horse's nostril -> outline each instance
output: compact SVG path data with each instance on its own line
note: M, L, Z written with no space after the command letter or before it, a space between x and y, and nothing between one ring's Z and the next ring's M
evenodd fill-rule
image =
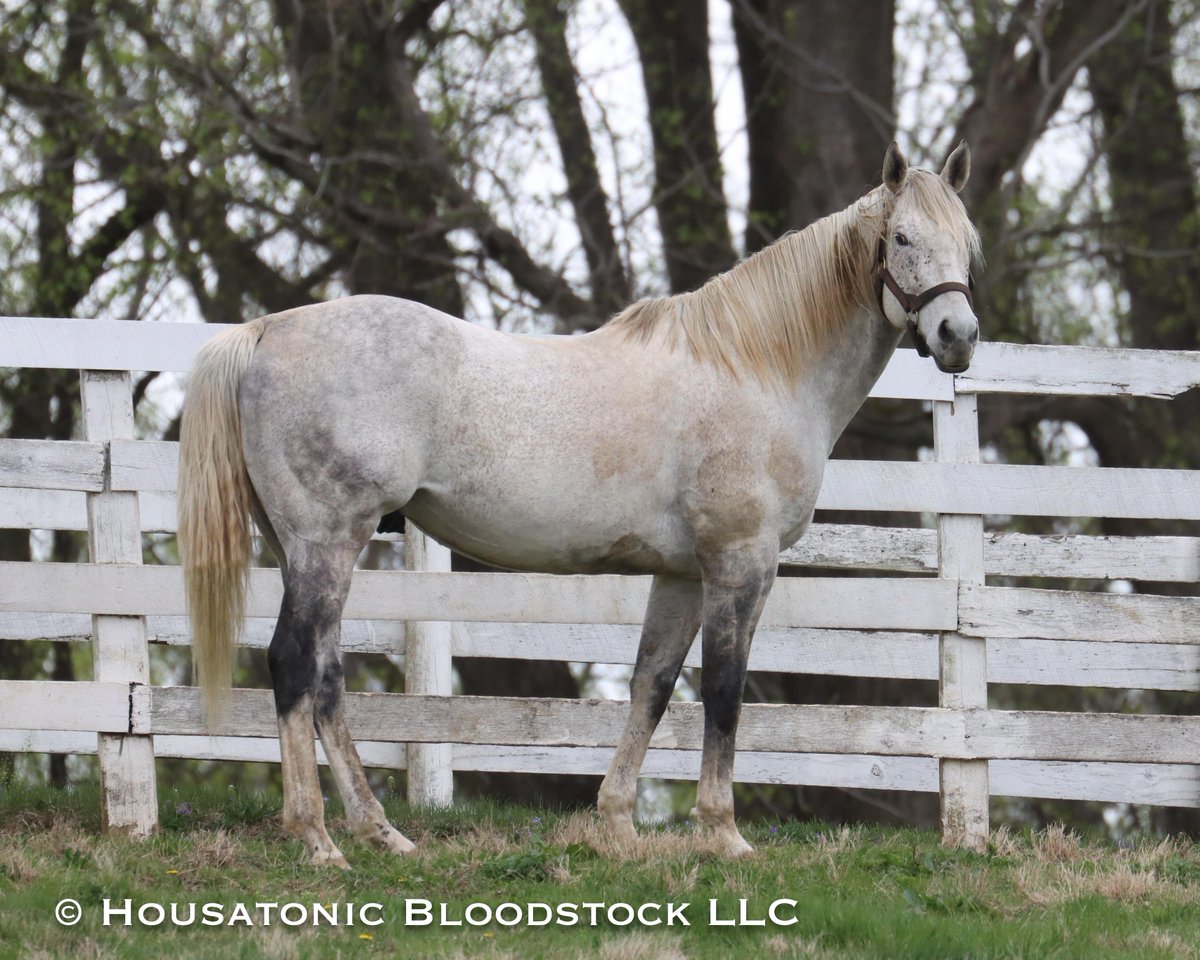
M950 329L949 320L943 320L938 327L938 338L944 343L951 343L955 338Z

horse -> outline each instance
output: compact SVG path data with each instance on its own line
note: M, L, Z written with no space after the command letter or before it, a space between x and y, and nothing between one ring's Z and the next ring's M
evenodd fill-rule
M882 182L849 207L782 238L692 292L636 302L586 336L540 338L499 333L400 298L354 296L258 318L216 336L200 351L187 385L180 439L179 536L197 671L211 719L227 701L232 654L241 630L254 522L279 561L285 591L269 653L282 759L283 827L304 842L312 864L348 865L326 830L313 737L319 735L355 835L404 855L415 846L390 824L370 788L344 716L339 624L356 558L383 519L403 515L453 551L500 568L563 574L616 573L653 577L632 680L630 713L597 798L603 826L618 841L633 842L636 778L698 628L702 631L703 752L696 799L701 844L728 858L752 853L735 824L732 779L735 741L752 635L776 573L779 551L793 544L809 526L828 454L908 329L920 352L951 374L967 369L979 331L968 282L979 239L958 195L969 175L970 150L960 143L939 174L913 168L894 142L884 157Z

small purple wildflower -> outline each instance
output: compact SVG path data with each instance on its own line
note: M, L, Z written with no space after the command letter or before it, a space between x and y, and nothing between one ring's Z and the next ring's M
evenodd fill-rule
M778 825L772 824L770 827L770 832L773 836L778 833Z
M193 812L191 804L185 800L176 805L176 814L182 816L191 816Z

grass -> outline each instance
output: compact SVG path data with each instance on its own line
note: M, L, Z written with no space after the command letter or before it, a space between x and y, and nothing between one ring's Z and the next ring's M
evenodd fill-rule
M479 957L493 958L596 957L611 960L750 957L807 958L1200 958L1200 848L1183 841L1143 842L1126 849L1054 829L1030 835L998 831L986 855L943 849L933 832L796 823L749 825L744 831L759 852L751 862L725 863L696 850L686 822L648 830L636 852L607 846L590 816L477 803L446 810L412 810L397 799L387 801L390 816L421 846L419 855L401 861L353 842L330 806L335 837L355 867L349 874L306 866L300 844L280 837L277 796L231 792L165 792L161 834L143 843L100 836L97 791L86 787L67 793L17 785L0 793L0 957L142 958ZM406 927L402 922L406 897L445 903L449 919L461 919L469 904L651 903L684 902L690 926L516 926ZM262 926L180 926L102 925L104 899L121 906L126 898L140 904L217 905L227 920L238 901L304 904L382 904L379 926ZM716 899L721 919L736 917L743 898L749 919L767 918L769 905L780 897L798 901L779 910L789 926L711 926L708 903ZM54 906L65 896L79 901L84 915L77 926L55 923Z

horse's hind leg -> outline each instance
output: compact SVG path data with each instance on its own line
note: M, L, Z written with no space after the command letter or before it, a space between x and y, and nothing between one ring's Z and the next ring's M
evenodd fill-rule
M329 577L330 565L307 555L301 557L291 553L284 575L285 593L268 657L273 682L279 730L283 787L283 826L304 843L313 864L349 865L326 831L314 740L314 707L320 650L327 645L330 634L335 638L345 593L336 577Z
M395 854L408 854L416 850L415 845L389 824L382 806L371 790L345 718L343 700L344 686L340 657L327 662L318 682L316 709L317 728L349 820L355 835Z
M633 821L638 775L652 735L666 708L684 660L699 627L702 601L702 589L699 581L658 576L654 578L631 684L631 705L627 723L599 793L598 809L615 839L628 842L636 839Z
M320 735L354 832L396 852L407 852L413 846L388 824L381 806L370 791L343 714L344 687L339 646L341 613L347 595L357 548L320 546L308 541L301 541L287 550L284 602L269 653L279 723L284 785L284 827L304 841L314 863L347 866L346 861L325 830L313 735L315 726Z
M732 783L736 736L752 637L777 571L777 548L771 543L758 555L734 554L708 565L705 570L702 648L703 656L701 689L705 718L701 775L697 790L697 813L701 827L707 831L717 852L734 857L749 855L754 851L741 836L735 825Z

